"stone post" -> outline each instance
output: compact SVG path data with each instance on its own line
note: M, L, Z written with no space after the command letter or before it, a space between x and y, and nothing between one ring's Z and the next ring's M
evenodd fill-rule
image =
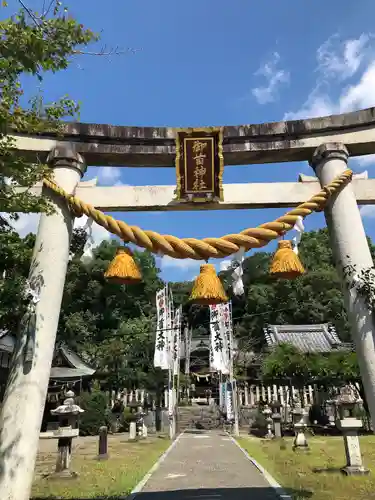
M97 459L100 460L104 460L108 459L108 428L105 426L101 426L99 429L99 434L98 451L98 455Z
M165 389L164 392L164 408L166 408L167 409L169 405L169 393L168 389Z
M281 403L277 400L276 400L272 403L271 407L272 409L272 413L271 417L273 422L274 433L276 438L281 438L282 436L281 422L282 418L281 413Z
M356 267L357 272L373 266L371 254L354 192L352 186L349 184L328 202L325 212L327 224L330 234L332 247L337 263L339 272L342 273L342 268L348 265L352 265ZM375 428L375 343L374 336L375 332L374 321L364 298L353 289L349 290L344 286L344 294L348 316L350 323L352 336L355 346L366 396L374 428ZM347 168L348 152L344 144L328 143L318 147L314 154L311 163L322 186L330 182Z
M49 379L69 255L69 248L74 218L65 201L44 188L42 192L50 198L55 210L52 215L41 214L29 277L30 286L38 296L32 325L21 328L13 356L0 415L0 455L2 459L0 481L0 498L7 500L28 500L30 496L41 425ZM69 193L73 193L86 168L82 158L68 143L55 147L47 159L54 171L54 181ZM26 355L26 350L32 345L31 354Z
M244 406L247 407L249 406L249 387L247 382L245 382L244 387Z
M148 434L148 429L146 425L145 424L144 422L142 425L142 436L143 438L147 438Z
M257 385L255 389L255 404L259 404L261 398L260 393L260 389L258 385Z
M134 421L132 422L130 422L129 431L129 440L132 441L136 440L137 436L137 429L136 422Z
M250 406L255 406L255 401L254 392L253 390L254 386L252 385L250 385L249 390Z

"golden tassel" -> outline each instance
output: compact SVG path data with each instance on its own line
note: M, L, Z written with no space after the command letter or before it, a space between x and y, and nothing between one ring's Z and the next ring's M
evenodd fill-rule
M270 270L270 274L278 278L285 279L294 279L304 274L305 270L297 254L293 251L291 242L287 240L283 240L278 242L278 248L275 254L271 263Z
M115 256L104 275L107 280L112 283L123 284L132 284L139 283L142 279L140 271L134 259L132 251L127 247L122 247L117 249Z
M228 301L224 288L216 272L214 265L210 264L205 264L200 266L200 273L195 280L189 301L193 303L203 305L211 305L223 303Z

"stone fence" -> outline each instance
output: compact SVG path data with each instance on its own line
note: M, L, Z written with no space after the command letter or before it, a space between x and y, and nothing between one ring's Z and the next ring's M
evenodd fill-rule
M314 404L322 405L338 392L338 388L331 388L329 394L319 388L315 385L306 385L300 392L295 386L281 385L258 385L244 383L238 389L239 406L255 408L262 402L268 404L275 400L279 400L282 406L293 406L293 402L301 393L303 407L310 406ZM110 404L113 405L114 400L117 398L121 400L125 407L136 402L143 403L149 396L147 391L143 389L137 389L133 390L125 389L116 395L114 390L110 396ZM168 407L168 391L166 388L162 395L162 405L163 409ZM215 397L215 393L211 396Z

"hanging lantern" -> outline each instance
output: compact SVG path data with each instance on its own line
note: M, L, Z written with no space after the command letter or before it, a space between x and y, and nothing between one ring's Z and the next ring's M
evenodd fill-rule
M283 240L278 242L278 248L275 254L271 263L270 270L270 274L275 277L283 279L294 279L304 274L305 270L297 254L293 250L291 242L287 240Z
M200 267L200 273L195 280L190 297L190 302L202 305L213 305L227 302L228 300L223 286L218 276L217 276L215 267L211 264L205 264Z
M107 280L112 283L123 284L132 284L139 283L142 279L140 271L134 259L132 251L127 247L122 247L117 249L115 256L104 275Z

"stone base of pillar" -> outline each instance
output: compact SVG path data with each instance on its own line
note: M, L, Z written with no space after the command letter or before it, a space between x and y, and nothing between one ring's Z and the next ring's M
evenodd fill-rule
M368 475L370 471L367 469L363 467L350 466L346 466L341 469L340 468L341 473L347 476L358 475Z
M49 480L74 479L78 478L78 474L76 472L68 470L62 470L64 471L55 472L47 474L43 477Z

